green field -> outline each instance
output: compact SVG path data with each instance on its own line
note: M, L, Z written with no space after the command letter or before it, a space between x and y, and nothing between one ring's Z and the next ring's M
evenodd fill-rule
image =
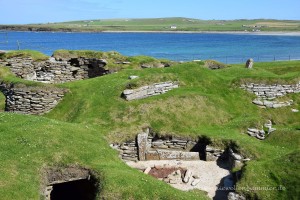
M186 31L247 31L251 32L256 31L300 31L300 21L296 20L274 20L270 19L242 20L203 20L187 18L173 17L175 18L164 18L142 19L100 19L76 21L64 22L59 23L37 24L15 25L0 25L0 29L17 30L47 31L89 31L93 32L110 31Z
M285 62L255 63L252 70L246 69L243 64L231 65L219 70L212 70L205 68L203 62L195 62L176 64L168 68L141 69L130 65L126 66L117 73L91 79L60 84L53 86L68 88L70 91L53 111L43 116L32 116L0 112L0 175L0 199L6 200L15 199L39 199L40 195L42 175L41 170L49 166L65 166L77 164L91 169L99 174L100 184L100 191L99 196L104 199L207 199L203 192L199 191L184 192L177 190L166 184L129 167L120 160L117 152L109 147L110 143L121 142L134 138L143 128L148 126L161 135L173 135L197 138L201 136L206 136L215 144L234 144L239 152L252 158L242 170L243 174L237 186L244 187L284 186L285 190L280 191L276 190L267 191L261 190L248 191L244 190L238 191L244 194L250 199L300 199L300 171L299 167L300 157L300 113L291 113L291 107L285 107L277 109L262 109L250 103L256 96L238 88L242 82L290 83L297 84L300 80L300 61L287 61ZM162 95L128 102L121 98L120 94L129 84L137 86L167 80L177 80L180 84L179 88ZM250 126L259 127L269 119L273 121L277 130L263 141L258 140L245 134L245 130ZM5 81L32 85L32 83L15 78L4 68L0 66L0 78ZM300 94L289 94L286 98L295 100L292 108L300 110ZM140 62L147 60L153 62L153 59L146 57L130 57L131 61ZM4 106L4 96L0 95L0 111ZM128 80L129 75L138 75L140 79Z

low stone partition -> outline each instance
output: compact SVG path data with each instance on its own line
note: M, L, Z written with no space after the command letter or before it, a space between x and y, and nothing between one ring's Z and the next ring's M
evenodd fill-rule
M174 82L168 81L169 82L154 83L156 84L141 87L136 89L128 89L123 91L122 95L125 99L129 101L131 100L147 98L147 97L154 96L166 93L166 92L179 87L179 86L178 82Z
M263 84L254 84L256 83L242 84L240 88L248 91L256 95L258 97L252 101L252 103L258 106L265 108L278 108L292 105L293 101L292 100L286 101L277 101L276 98L284 96L288 94L295 93L300 93L300 81L299 83L294 85L288 84L284 85L276 84L271 85Z
M288 84L284 85L278 84L266 85L268 84L254 84L256 83L242 84L240 88L248 91L256 95L258 98L263 99L272 100L278 97L281 97L291 93L300 93L300 81L299 83L294 85Z
M274 100L272 101L268 100L256 99L252 101L252 103L258 106L265 108L278 108L282 107L291 106L293 104L293 100L285 101L280 101Z
M141 160L139 161L148 160L200 160L200 152L191 150L196 146L197 142L192 140L172 137L162 138L153 137L149 132L138 134L136 140L129 141L119 145L117 144L111 146L116 149L120 152L120 157L124 160L129 160L134 161Z
M183 138L175 137L161 137L153 136L148 129L146 132L138 134L135 140L130 141L120 144L113 144L110 146L119 151L121 158L126 161L138 161L161 160L195 160L216 161L220 159L224 161L228 161L230 168L243 166L244 162L250 160L235 152L230 148L222 149L208 145L204 142Z
M53 88L48 88L26 87L15 87L11 84L1 84L0 87L1 93L2 91L6 98L5 111L26 114L33 114L38 115L43 114L48 112L56 106L63 97L67 91L63 89Z
M21 57L14 57L4 60L0 60L0 65L9 67L12 72L18 77L27 80L42 82L47 83L62 83L77 80L81 80L101 76L108 73L110 72L104 68L108 62L104 59L88 58L81 57L77 58L72 58L64 60L58 61L52 57L45 61L35 61L29 57L25 58Z
M230 169L231 169L235 167L242 167L246 161L248 161L251 159L246 158L239 154L235 152L230 148L224 150L217 147L207 145L205 150L206 154L206 161L216 161L220 159L224 161L226 159Z

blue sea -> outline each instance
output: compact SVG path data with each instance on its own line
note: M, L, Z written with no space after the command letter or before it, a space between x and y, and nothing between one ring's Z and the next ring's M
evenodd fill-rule
M228 63L243 63L249 58L253 58L256 62L260 61L289 60L300 59L300 36L264 35L208 33L76 33L54 32L0 32L0 50L32 49L40 51L50 56L57 49L83 50L117 51L127 56L144 55L151 56L157 58L164 58L177 61L202 60L209 59L213 59Z

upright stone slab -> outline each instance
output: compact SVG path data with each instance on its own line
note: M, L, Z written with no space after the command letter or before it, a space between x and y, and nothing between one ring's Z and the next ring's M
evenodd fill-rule
M251 69L253 67L254 61L252 58L248 59L246 62L246 66L244 67Z
M148 137L148 133L140 133L140 135L139 133L137 137L138 149L138 157L140 161L142 161L146 160L147 143Z

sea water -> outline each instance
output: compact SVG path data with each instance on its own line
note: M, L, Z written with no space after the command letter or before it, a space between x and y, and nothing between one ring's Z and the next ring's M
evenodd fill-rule
M145 55L157 58L164 58L177 61L183 61L213 59L228 63L244 63L248 58L252 58L256 61L291 60L300 59L300 36L272 35L239 34L207 33L77 33L55 32L15 32L0 32L0 50L8 50L27 49L38 50L50 56L56 49L83 50L116 51L128 56Z

